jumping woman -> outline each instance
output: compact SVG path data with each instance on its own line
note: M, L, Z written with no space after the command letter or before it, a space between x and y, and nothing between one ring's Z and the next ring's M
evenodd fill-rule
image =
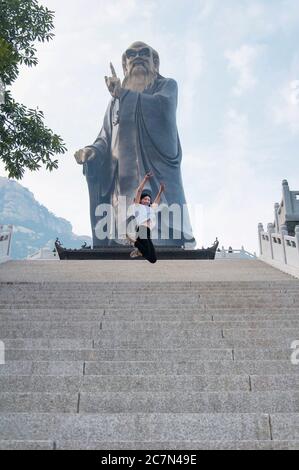
M135 249L129 254L133 258L138 256L142 256L150 262L154 264L157 260L155 249L151 239L151 231L155 224L155 211L159 204L161 195L165 189L165 185L161 182L159 191L154 201L152 203L152 198L150 192L144 188L147 181L153 176L153 172L148 172L145 176L137 189L135 199L134 197L135 207L135 212L137 228L137 237L135 241L133 240L127 235L128 240L134 245Z

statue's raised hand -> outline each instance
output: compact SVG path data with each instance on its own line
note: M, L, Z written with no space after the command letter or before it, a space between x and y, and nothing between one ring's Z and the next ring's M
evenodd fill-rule
M121 88L121 82L119 78L117 76L114 68L111 62L110 63L110 67L112 75L112 77L109 77L105 76L105 81L109 91L111 95L115 98L119 97L120 92Z
M75 152L74 156L78 164L82 164L86 162L87 161L93 160L96 156L96 150L92 148L84 148Z

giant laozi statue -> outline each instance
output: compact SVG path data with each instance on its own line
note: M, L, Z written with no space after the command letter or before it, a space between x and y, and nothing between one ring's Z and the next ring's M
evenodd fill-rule
M116 246L123 241L123 235L117 232L116 223L106 223L107 237L99 236L97 228L107 215L107 211L101 211L101 206L106 209L108 205L114 209L113 214L119 214L119 200L125 201L128 208L132 205L136 189L146 173L151 171L153 176L147 183L146 189L155 196L162 181L166 186L161 200L162 209L173 207L180 208L180 220L169 211L161 210L156 229L156 236L152 238L155 246L173 246L194 247L196 243L193 235L182 182L181 167L182 152L176 122L177 96L178 92L176 80L162 77L159 72L159 55L153 48L142 42L135 42L122 54L122 64L124 75L122 82L117 76L112 64L110 64L112 77L105 77L106 84L112 97L105 113L103 125L93 144L86 146L75 153L76 162L83 165L83 173L87 179L90 204L90 216L94 249L103 245Z

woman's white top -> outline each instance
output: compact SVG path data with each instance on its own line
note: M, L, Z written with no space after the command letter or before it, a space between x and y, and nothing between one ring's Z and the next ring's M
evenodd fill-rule
M139 203L135 204L135 214L136 222L138 226L142 224L148 220L150 220L150 227L152 228L156 225L156 220L155 209L150 206L144 204L140 204Z

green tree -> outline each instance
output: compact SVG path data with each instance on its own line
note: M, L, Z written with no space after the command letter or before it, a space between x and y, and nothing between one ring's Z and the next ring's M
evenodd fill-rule
M53 155L65 153L67 149L61 137L45 126L43 122L44 114L40 109L28 109L22 104L16 102L7 88L15 81L19 74L20 65L24 64L29 67L36 66L38 62L34 41L44 42L52 39L54 35L51 31L54 27L53 23L54 13L45 7L38 4L38 0L0 0L0 158L4 162L9 178L21 179L26 169L33 171L38 170L43 164L49 172L58 167L58 161Z

